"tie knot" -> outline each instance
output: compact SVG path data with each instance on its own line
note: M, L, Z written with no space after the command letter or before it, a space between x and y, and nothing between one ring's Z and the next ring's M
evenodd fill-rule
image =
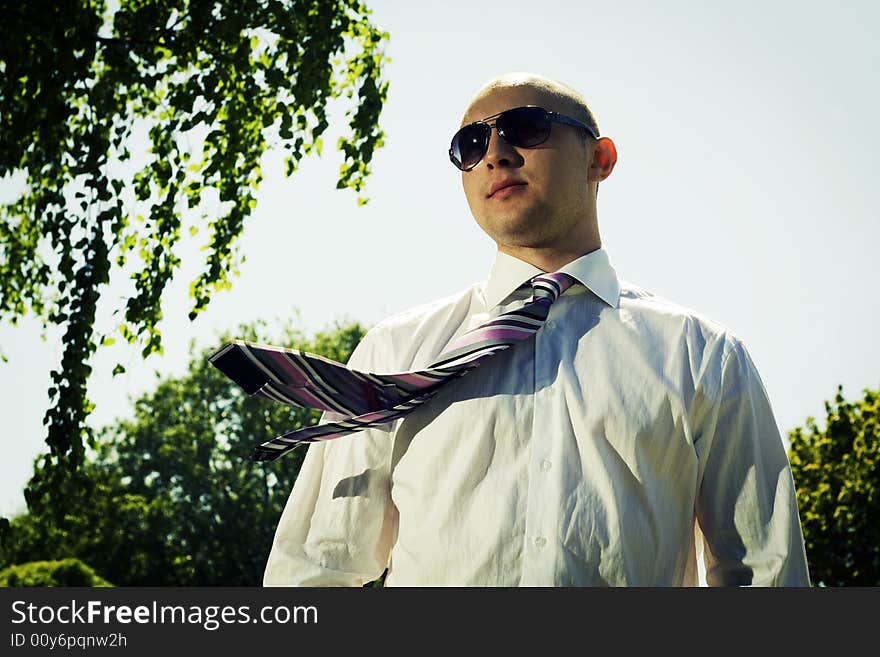
M555 302L575 281L572 277L567 274L559 272L541 274L530 280L532 286L535 299L544 298L549 299L550 303Z

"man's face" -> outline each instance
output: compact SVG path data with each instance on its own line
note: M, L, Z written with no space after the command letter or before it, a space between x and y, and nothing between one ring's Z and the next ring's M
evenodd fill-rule
M558 247L586 221L589 199L588 170L592 155L590 144L585 145L578 128L553 123L548 140L534 148L516 148L507 143L492 130L489 146L485 156L472 170L461 173L465 196L477 224L505 251L505 247L551 248ZM554 105L553 100L538 90L527 86L498 88L476 99L468 109L461 124L465 125L514 107L536 105L552 111L569 114L564 107ZM499 185L509 185L492 192Z

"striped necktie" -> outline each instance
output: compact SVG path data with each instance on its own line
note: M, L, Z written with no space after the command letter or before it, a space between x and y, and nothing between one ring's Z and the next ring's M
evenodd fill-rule
M256 447L252 456L253 461L274 461L300 444L333 439L368 428L382 426L403 417L435 395L444 385L474 369L487 359L534 335L544 324L552 304L575 281L569 275L557 272L537 276L530 281L534 293L521 307L498 316L453 340L436 360L423 370L391 374L382 374L358 371L326 358L300 351L236 340L225 345L207 360L248 393L283 403L315 408L344 416L342 420L325 423L287 432Z

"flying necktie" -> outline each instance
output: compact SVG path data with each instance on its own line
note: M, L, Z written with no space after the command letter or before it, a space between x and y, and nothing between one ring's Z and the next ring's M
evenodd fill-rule
M565 273L548 273L531 278L533 294L521 307L498 316L451 341L443 353L424 370L386 374L358 371L326 358L301 351L236 340L225 345L207 360L250 395L257 395L282 403L314 408L346 416L343 420L315 425L287 432L256 447L252 456L253 461L274 461L300 444L333 439L368 428L381 426L403 417L435 395L444 385L474 369L487 359L534 335L544 324L552 304L575 280Z

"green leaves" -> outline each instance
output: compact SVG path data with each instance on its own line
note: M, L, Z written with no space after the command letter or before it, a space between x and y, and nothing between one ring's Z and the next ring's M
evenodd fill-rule
M65 560L28 562L21 565L11 566L0 571L0 586L5 587L108 587L112 585L96 575L93 569L77 559L63 559Z
M59 492L53 469L72 470L80 461L89 405L85 392L94 343L92 333L101 287L114 275L131 275L136 291L125 301L121 335L140 346L143 358L161 351L161 296L182 262L176 254L181 233L195 230L206 239L206 260L191 285L191 320L206 308L214 293L227 288L240 261L237 243L255 206L262 175L259 165L268 147L285 149L285 173L290 176L304 156L322 152L322 136L328 127L327 102L343 99L348 130L338 144L344 158L337 185L362 194L374 150L383 144L378 119L389 87L382 78L387 36L370 22L368 9L359 1L160 0L120 0L110 16L101 0L82 0L48 5L19 3L5 9L0 33L0 175L25 175L22 197L0 208L0 321L33 314L64 329L64 355L53 405L46 414L51 457L30 490L34 500ZM220 209L206 204L219 197Z
M807 418L806 428L799 427L789 432L790 445L789 458L792 465L811 576L814 583L829 586L880 586L880 391L865 390L863 399L853 402L846 401L840 386L833 402L826 402L826 425L821 429L812 418Z
M277 524L306 451L299 449L274 463L253 463L248 458L254 446L287 430L315 423L318 412L247 396L205 359L215 348L195 354L183 376L162 378L153 390L134 402L133 412L100 432L101 439L78 470L86 482L61 481L61 488L67 499L67 513L59 518L48 509L33 508L0 528L0 568L25 561L78 558L92 566L100 576L120 586L259 585ZM337 325L309 340L291 325L270 335L264 324L240 327L232 336L218 337L217 347L231 337L288 345L346 362L365 332L359 324L351 322Z

